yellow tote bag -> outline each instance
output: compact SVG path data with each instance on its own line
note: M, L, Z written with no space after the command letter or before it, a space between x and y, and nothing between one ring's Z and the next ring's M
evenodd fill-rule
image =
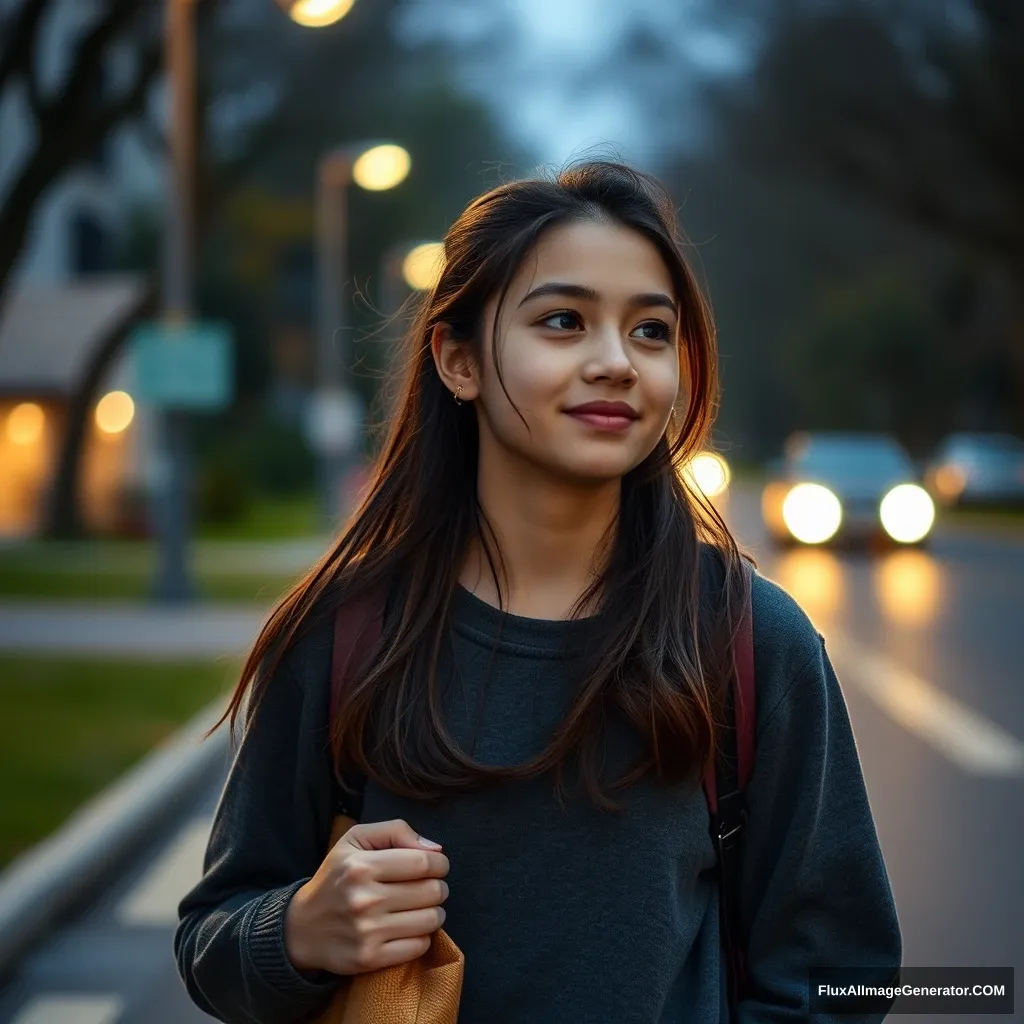
M442 928L432 934L430 949L418 959L353 976L342 984L326 1010L317 1020L321 1024L457 1024L464 969L464 954ZM332 828L330 848L356 823L353 818L337 815Z

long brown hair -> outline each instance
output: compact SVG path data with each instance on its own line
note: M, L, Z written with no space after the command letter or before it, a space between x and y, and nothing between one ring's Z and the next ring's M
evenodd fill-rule
M649 772L665 783L700 777L714 756L724 695L732 671L729 653L748 586L736 541L711 503L684 483L679 468L706 444L718 403L716 342L710 310L684 254L672 202L656 179L619 163L592 161L571 166L552 179L514 180L479 196L458 218L444 240L444 267L436 287L425 296L404 340L386 434L364 496L331 550L280 602L256 640L224 718L234 723L247 697L258 701L284 652L314 619L346 600L397 582L397 599L378 648L350 685L330 727L338 774L357 771L399 794L424 799L555 771L559 800L564 796L563 764L576 753L580 780L598 809L620 810L603 795L596 768L604 719L609 712L623 715L646 741L647 754L610 788L622 789ZM668 429L651 454L624 477L606 565L572 610L576 616L600 594L601 639L590 652L575 699L545 751L527 763L509 767L480 764L449 740L439 701L437 660L450 626L451 606L463 557L474 535L483 543L494 571L488 528L477 497L478 432L472 405L457 405L436 371L429 342L433 326L443 323L479 357L485 304L498 295L491 345L499 375L497 327L510 282L543 233L560 224L597 218L632 228L656 246L670 271L680 304L680 400ZM707 572L708 552L713 553L716 572Z

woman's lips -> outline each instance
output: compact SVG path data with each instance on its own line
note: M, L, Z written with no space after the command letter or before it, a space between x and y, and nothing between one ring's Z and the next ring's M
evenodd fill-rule
M621 415L612 415L589 412L571 412L568 415L597 429L604 431L622 432L628 429L637 420Z

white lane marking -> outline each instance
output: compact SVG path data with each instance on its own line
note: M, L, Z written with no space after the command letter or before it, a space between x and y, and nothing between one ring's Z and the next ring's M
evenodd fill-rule
M26 1004L14 1018L11 1024L115 1024L120 1017L124 1006L122 999L114 995L81 994L50 995L37 997Z
M208 817L189 822L117 907L116 916L120 923L127 926L172 926L176 924L178 904L183 897L202 876L202 864L212 822Z
M1024 776L1024 744L1001 727L886 656L848 639L833 628L826 632L827 648L836 655L838 676L855 684L895 721L922 739L963 769L974 774L1007 777Z

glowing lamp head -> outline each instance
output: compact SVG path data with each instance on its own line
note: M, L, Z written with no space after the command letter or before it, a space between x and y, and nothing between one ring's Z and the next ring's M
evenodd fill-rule
M125 391L115 391L105 395L97 405L95 412L95 421L98 428L103 434L114 435L124 432L134 419L135 408L133 400Z
M284 9L291 19L301 26L314 28L325 27L338 21L350 12L355 0L278 0L279 5Z
M368 149L356 158L352 168L352 178L361 188L371 191L382 191L395 187L407 177L411 167L411 156L403 147L393 144L382 144Z

